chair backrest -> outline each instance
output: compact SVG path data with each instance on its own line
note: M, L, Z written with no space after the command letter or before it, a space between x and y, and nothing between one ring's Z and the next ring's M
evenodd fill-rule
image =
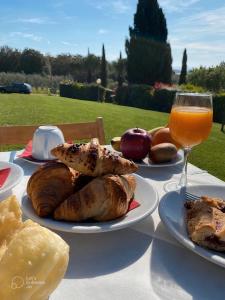
M105 135L104 130L103 121L102 117L98 117L95 122L78 123L66 124L53 124L58 127L62 130L66 141L71 139L78 140L94 138L98 138L100 143L101 144L105 144ZM0 126L0 144L2 145L25 144L31 139L35 131L39 125L22 125L18 126Z

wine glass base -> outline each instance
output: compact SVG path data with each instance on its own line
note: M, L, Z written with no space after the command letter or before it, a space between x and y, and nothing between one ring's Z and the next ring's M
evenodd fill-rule
M164 189L166 192L177 191L181 190L181 188L185 189L186 188L193 185L194 184L190 184L188 181L188 184L185 186L181 186L177 183L179 182L173 181L171 181L164 184Z
M164 188L164 189L166 192L177 191L181 189L181 186L178 185L178 182L174 181L169 182L165 183Z

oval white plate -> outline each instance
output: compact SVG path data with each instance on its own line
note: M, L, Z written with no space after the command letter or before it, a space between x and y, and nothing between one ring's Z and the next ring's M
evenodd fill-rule
M23 169L19 166L13 163L8 162L0 161L0 169L10 168L11 169L9 175L4 184L0 190L0 194L2 194L10 190L19 183L22 179L24 174Z
M24 195L22 201L22 209L25 215L30 218L34 221L42 225L55 230L70 232L79 233L94 233L110 231L118 230L129 226L135 223L140 221L150 215L156 208L158 204L158 196L156 191L152 185L145 179L138 175L134 174L136 179L137 185L135 192L135 198L140 204L140 206L130 211L123 217L112 221L106 222L96 222L90 223L84 222L80 223L70 222L57 221L49 218L42 218L38 217L33 208L31 202L28 198L27 194Z
M223 267L225 267L225 253L218 252L201 247L192 242L188 236L186 227L185 214L184 201L185 203L184 197L178 192L170 192L161 199L159 206L159 214L162 221L171 234L181 243L188 248L197 254L214 263ZM225 186L215 185L197 185L188 187L188 192L192 193L198 196L206 195L214 197L219 197L225 200Z
M177 153L176 159L175 157L172 161L171 161L167 163L154 163L150 161L148 157L140 161L134 161L136 165L140 166L141 167L170 167L178 165L182 163L183 163L184 159L183 150L179 150ZM122 153L117 151L113 149L111 145L106 145L107 149L108 149L122 156Z
M154 163L150 161L148 157L147 157L140 162L135 162L138 166L143 167L170 167L178 165L182 163L183 163L183 159L184 159L183 155L183 151L181 150L180 149L177 153L176 159L175 157L172 161L165 163Z

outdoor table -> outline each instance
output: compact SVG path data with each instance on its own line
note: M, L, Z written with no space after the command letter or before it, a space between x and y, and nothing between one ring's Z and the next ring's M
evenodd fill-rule
M137 224L125 229L111 232L92 234L84 234L57 232L70 246L70 259L68 269L63 280L51 296L51 300L86 300L90 299L97 300L110 300L183 299L205 299L225 299L224 285L225 281L225 269L214 264L195 254L177 242L168 232L160 220L157 209L153 214ZM157 189L160 198L165 194L163 187L166 181L173 179L178 180L180 176L182 165L172 167L156 168L140 168L138 174L148 179L151 184ZM188 179L191 184L216 184L225 185L222 181L189 163L188 168ZM16 159L13 161L24 169L24 177L21 183L12 190L20 202L25 189L28 179L38 166L20 159ZM0 152L0 160L9 161L11 152Z

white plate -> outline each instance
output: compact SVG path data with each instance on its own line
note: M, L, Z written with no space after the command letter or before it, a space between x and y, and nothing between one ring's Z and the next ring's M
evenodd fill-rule
M2 194L10 190L19 183L22 179L24 174L23 169L19 166L13 163L6 162L2 161L0 161L0 169L10 168L11 169L9 175L4 184L0 190L0 194Z
M188 248L197 254L214 263L223 267L225 267L225 253L218 252L201 247L192 242L189 238L187 232L185 218L184 197L178 192L170 192L161 199L159 206L159 214L162 221L171 234L181 243ZM188 191L194 194L199 196L206 195L215 197L219 197L225 200L225 185L221 186L217 185L198 185L188 187Z
M183 163L184 156L183 158L183 152L184 151L180 150L177 152L177 156L171 161L166 163L154 163L150 161L148 157L147 157L140 162L135 162L138 166L143 167L170 167L178 165L182 163Z
M141 167L170 167L178 165L182 163L183 163L184 159L183 150L179 150L177 153L177 156L171 161L167 163L154 163L150 161L148 157L140 161L134 161L136 165L137 165ZM122 153L117 151L113 149L111 145L106 145L107 149L108 149L122 156Z
M33 208L31 202L26 193L23 197L22 202L22 209L25 215L33 220L38 223L49 228L56 230L69 232L80 233L94 233L110 231L118 230L129 226L145 218L151 214L156 208L158 204L158 196L156 191L152 185L145 179L138 175L134 174L136 179L137 185L135 192L135 198L140 204L140 206L130 211L123 217L112 221L106 222L90 223L84 222L80 223L70 222L56 221L52 219L48 218L42 218L38 217Z

